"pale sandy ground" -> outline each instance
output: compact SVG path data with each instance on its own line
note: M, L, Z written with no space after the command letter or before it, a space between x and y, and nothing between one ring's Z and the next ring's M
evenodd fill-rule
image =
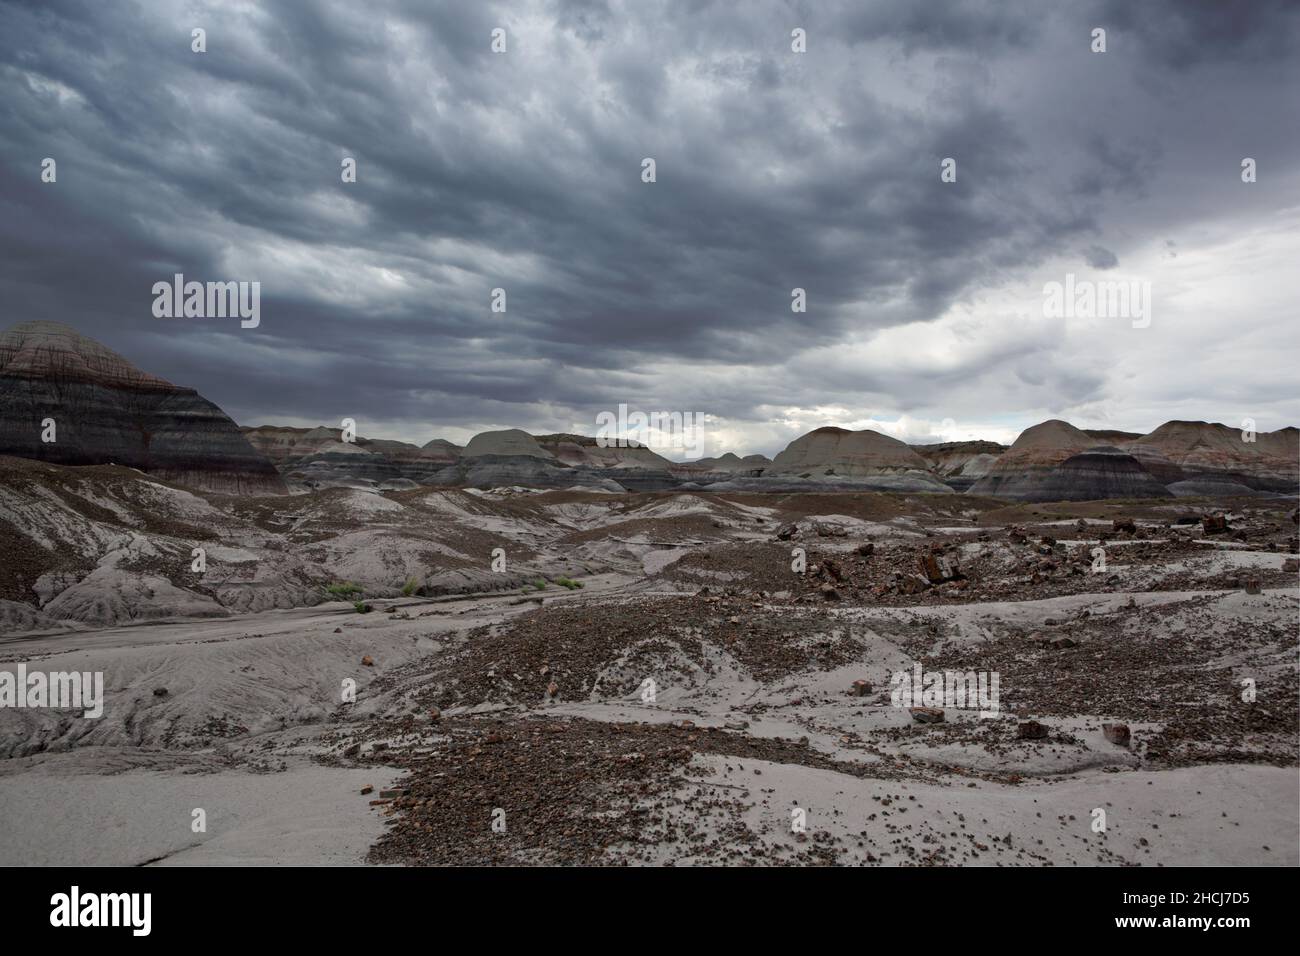
M738 758L697 756L690 769L702 782L681 789L741 802L744 821L767 848L784 847L791 858L803 848L792 829L792 807L804 808L808 837L825 830L847 850L840 862L863 863L870 852L882 864L913 865L940 845L951 848L941 861L949 865L1300 865L1300 825L1297 821L1297 777L1295 769L1254 766L1209 766L1154 772L1107 773L1095 770L1010 788L981 781L974 788L864 779L824 770ZM657 848L657 862L691 863L692 857L678 846ZM1106 810L1106 832L1094 833L1091 828L1094 808ZM900 842L917 848L918 856L902 852ZM877 800L893 797L887 808ZM718 824L731 818L718 813Z
M269 865L352 865L362 863L369 846L381 835L382 823L359 794L363 785L386 786L397 774L305 765L281 773L215 772L211 773L134 771L105 776L76 771L74 755L62 755L29 772L0 776L0 865ZM192 832L193 809L206 811L206 832Z

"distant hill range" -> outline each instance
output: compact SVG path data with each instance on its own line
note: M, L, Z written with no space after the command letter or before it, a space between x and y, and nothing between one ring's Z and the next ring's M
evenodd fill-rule
M239 426L204 397L138 369L117 353L59 323L29 322L0 334L0 454L70 465L120 464L184 485L228 494L273 494L332 487L393 491L423 486L571 488L610 492L685 489L758 492L851 491L966 493L1026 501L1281 494L1296 494L1300 485L1300 431L1293 427L1250 435L1218 423L1171 421L1148 433L1082 429L1055 419L1026 429L1010 448L982 440L910 446L876 431L822 427L793 440L775 459L731 454L684 463L673 462L632 441L624 447L602 447L595 438L572 434L533 435L517 429L481 432L463 447L439 438L422 445L343 434L339 427Z
M977 494L1023 501L1279 494L1300 492L1300 431L1293 427L1258 434L1248 442L1240 430L1205 422L1169 422L1147 435L1130 432L1089 432L1055 419L1026 429L1010 448L984 440L911 446L875 431L823 427L794 440L774 459L730 454L686 463L673 462L640 445L602 449L594 438L569 434L534 435L518 430L491 431L474 436L465 448L438 439L423 446L358 437L345 445L337 428L296 429L272 426L243 429L252 444L272 460L292 488L346 487L397 490L423 485L488 487L580 488L618 492L680 488L719 491L791 492L848 490Z

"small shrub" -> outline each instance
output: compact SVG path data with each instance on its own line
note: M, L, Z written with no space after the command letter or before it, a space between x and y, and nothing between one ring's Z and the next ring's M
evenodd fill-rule
M535 589L540 591L545 590L547 585L545 580L539 578L534 584Z
M562 577L555 580L556 584L570 590L582 588L583 584L580 582L566 577Z
M402 595L408 597L413 595L418 589L420 585L415 577L411 576L406 581L401 590Z
M343 600L349 600L363 593L363 588L351 582L335 582L325 587L326 593L336 599Z
M371 612L373 609L371 605L363 601L357 600L353 605L357 613L362 614Z

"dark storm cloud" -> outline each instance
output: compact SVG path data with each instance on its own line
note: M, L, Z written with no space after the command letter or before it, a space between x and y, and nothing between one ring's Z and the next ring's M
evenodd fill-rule
M1099 23L1113 24L1120 32L1130 32L1158 64L1182 71L1206 63L1232 61L1255 64L1295 57L1300 48L1300 6L1290 0L1257 0L1248 4L1225 3L1220 0L1171 0L1167 2L1133 3L1126 0L1107 0L1101 6Z
M1153 167L1162 153L1138 108L1118 96L1076 105L1090 121L1071 126L1032 98L1062 70L1097 70L1087 51L1088 30L1102 21L1143 47L1144 61L1115 68L1181 76L1214 64L1219 82L1252 90L1242 60L1279 57L1296 19L1279 8L1229 23L1212 7L1193 4L881 3L635 3L318 2L185 8L166 3L86 3L0 4L0 209L5 324L36 317L66 321L170 379L196 387L244 421L273 419L407 421L430 436L441 426L492 422L553 429L619 403L698 408L744 422L771 404L843 401L850 382L819 375L800 354L943 315L948 308L1055 255L1084 253L1095 269L1116 265L1105 236L1108 211L1161 185ZM1064 370L1058 340L1031 338L970 351L968 359L874 381L877 405L907 410L926 403L908 382L971 387L998 375L1074 400L1101 390L1092 370ZM192 279L260 279L263 325L252 331L215 320L161 321L150 316L151 285L180 271ZM58 158L58 184L38 182L42 157ZM808 29L808 54L790 53L790 29ZM489 52L491 29L506 28L509 53ZM507 289L508 313L488 311L492 288ZM358 159L358 183L339 181L344 156ZM791 288L807 289L808 313L790 312ZM943 158L957 158L958 182L939 183ZM206 28L208 53L190 52L190 30ZM721 384L722 365L763 370ZM658 182L640 182L641 159L656 159Z
M1032 0L988 0L984 2L938 4L894 3L837 5L837 18L843 25L847 39L851 42L884 39L900 44L905 52L919 50L965 50L983 55L1005 46L1020 46L1030 41L1036 32L1043 7ZM816 8L812 5L800 5L811 14Z
M1102 246L1094 244L1084 251L1084 258L1088 265L1095 269L1103 270L1112 269L1118 266L1118 259L1114 252Z

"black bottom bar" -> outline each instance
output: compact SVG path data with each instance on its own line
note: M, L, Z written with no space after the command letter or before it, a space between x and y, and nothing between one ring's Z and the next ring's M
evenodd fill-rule
M810 870L566 869L87 868L7 869L3 907L6 938L13 942L36 935L203 942L322 941L360 950L393 945L409 933L430 941L433 932L447 944L462 934L493 944L516 933L537 943L569 937L646 944L684 932L695 943L713 936L732 944L750 937L766 941L780 926L893 936L896 929L919 942L932 932L944 943L1006 940L1005 934L1039 930L1053 934L1044 939L1187 937L1194 934L1230 945L1243 932L1289 926L1294 914L1284 910L1286 874L1273 869L1204 868L1157 869L930 869ZM52 918L70 925L74 885L79 905L76 922L117 919L118 926L52 925ZM134 934L145 925L143 895L134 908L124 896L104 900L99 894L148 894L148 936Z

